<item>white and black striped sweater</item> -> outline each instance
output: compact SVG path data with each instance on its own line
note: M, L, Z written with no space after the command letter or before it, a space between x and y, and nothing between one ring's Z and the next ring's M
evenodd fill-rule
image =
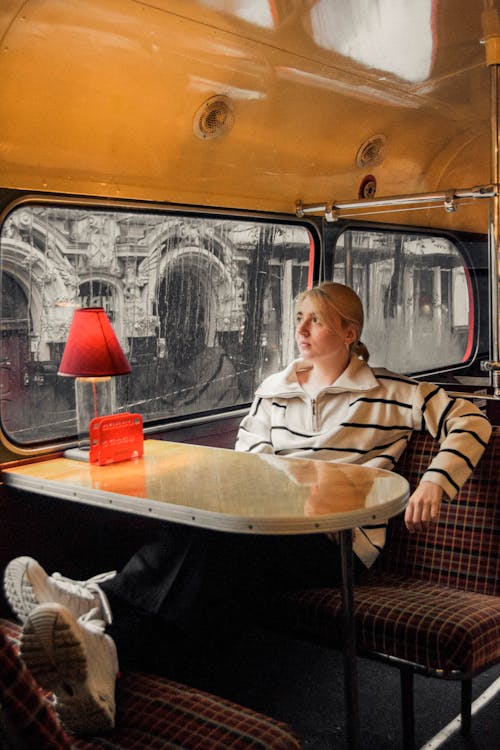
M298 382L296 372L309 366L302 359L295 360L286 369L267 378L257 390L250 412L241 422L235 448L242 451L361 464L391 470L406 446L412 431L425 429L440 442L441 448L421 478L439 484L450 500L468 477L482 454L491 434L491 427L485 416L467 400L450 398L443 389L435 384L417 381L381 368L372 368L356 357L352 357L349 366L333 384L320 391L314 400L309 397ZM354 551L367 567L373 563L385 542L385 526L360 529L354 539Z

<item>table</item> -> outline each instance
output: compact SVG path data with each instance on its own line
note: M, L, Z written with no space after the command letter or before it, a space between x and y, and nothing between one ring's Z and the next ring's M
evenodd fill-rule
M347 739L349 748L360 747L355 638L353 619L352 528L381 522L397 514L405 507L409 494L408 481L391 471L350 464L332 463L310 459L286 458L272 455L242 453L231 450L149 439L145 441L143 457L121 463L99 466L66 458L57 458L5 469L2 473L6 485L63 499L205 528L236 533L265 534L292 534L339 532L342 564L344 685L345 689Z

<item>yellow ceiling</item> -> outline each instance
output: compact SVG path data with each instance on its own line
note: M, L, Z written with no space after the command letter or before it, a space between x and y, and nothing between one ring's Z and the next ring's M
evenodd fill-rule
M419 0L398 4L390 0L232 0L26 0L1 0L0 19L0 187L293 213L297 198L307 203L357 197L360 182L369 171L376 177L380 196L484 184L489 181L490 127L489 76L482 39L495 31L497 2L474 0ZM230 132L213 139L199 139L192 128L195 115L205 101L218 94L229 98L235 122ZM355 159L361 144L379 133L385 142L381 164L360 168ZM427 221L473 228L477 211L475 206L451 217L430 213Z

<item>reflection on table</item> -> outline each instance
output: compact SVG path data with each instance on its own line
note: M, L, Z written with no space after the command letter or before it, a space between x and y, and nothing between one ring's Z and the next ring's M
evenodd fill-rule
M5 470L4 477L7 484L58 497L215 529L252 533L302 533L339 530L380 521L397 514L404 506L409 493L406 479L389 471L350 464L331 463L312 459L293 459L264 454L249 454L229 450L155 440L145 440L143 457L120 463L98 466L65 458L53 459Z

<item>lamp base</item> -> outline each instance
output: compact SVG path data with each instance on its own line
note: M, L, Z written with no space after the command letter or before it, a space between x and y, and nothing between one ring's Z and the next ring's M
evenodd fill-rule
M89 462L90 450L88 449L76 448L72 448L67 450L63 454L65 458L87 462Z
M92 419L102 415L113 414L116 410L115 383L113 378L107 377L76 377L75 382L76 414L79 449L88 449L90 445L89 430L89 425Z

